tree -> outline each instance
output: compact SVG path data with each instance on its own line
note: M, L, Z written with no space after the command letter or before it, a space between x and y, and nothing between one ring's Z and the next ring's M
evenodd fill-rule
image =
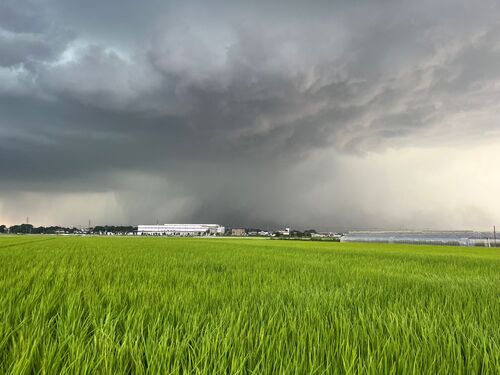
M29 224L22 224L20 225L15 225L10 227L9 229L10 233L19 234L27 234L32 233L33 229L33 225Z
M137 227L131 226L109 226L105 225L107 226L96 226L93 228L93 232L98 233L105 233L109 232L117 234L124 234L138 230L137 229Z
M298 230L291 230L290 233L290 237L303 237L304 235L304 233Z
M304 235L308 237L310 237L313 235L311 234L315 234L317 233L316 230L312 229L307 229L309 230L304 231Z
M4 225L0 225L0 233L6 233L7 231L7 227Z

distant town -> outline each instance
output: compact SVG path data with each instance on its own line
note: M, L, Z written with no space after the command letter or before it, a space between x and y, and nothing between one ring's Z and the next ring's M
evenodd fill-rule
M310 229L302 231L287 227L281 230L265 230L258 228L227 228L218 224L159 224L153 225L119 226L108 225L102 226L70 227L54 226L45 226L35 227L34 225L25 223L8 227L5 225L0 225L0 233L7 234L15 234L19 235L34 234L63 235L92 235L111 236L115 235L126 236L164 236L191 237L195 236L256 237L277 237L300 238L316 238L335 239L339 240L344 233L330 232L319 232L314 229Z
M0 234L23 235L31 235L42 234L46 235L109 236L150 236L173 237L229 237L242 238L246 237L288 240L307 240L349 242L394 243L405 244L434 245L500 247L500 242L497 242L496 227L491 231L349 231L345 232L323 231L318 231L314 229L300 230L287 227L277 230L266 230L259 228L227 227L217 224L163 224L128 226L115 226L111 225L78 227L44 226L37 227L28 223L10 226L0 225Z

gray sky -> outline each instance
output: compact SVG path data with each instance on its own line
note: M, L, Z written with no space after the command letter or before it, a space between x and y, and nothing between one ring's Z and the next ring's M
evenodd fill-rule
M0 224L22 223L28 215L34 224L84 225L90 219L97 224L130 224L164 222L215 222L231 226L287 226L337 230L361 228L398 229L487 229L500 222L500 7L499 1L304 1L152 1L0 0Z

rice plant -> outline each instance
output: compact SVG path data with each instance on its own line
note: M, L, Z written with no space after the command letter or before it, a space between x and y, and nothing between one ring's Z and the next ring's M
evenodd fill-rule
M394 373L433 374L500 373L500 253L498 249L369 244L220 239L194 239L21 236L0 238L0 373L25 374L86 373L237 374L292 374L355 373L388 374Z

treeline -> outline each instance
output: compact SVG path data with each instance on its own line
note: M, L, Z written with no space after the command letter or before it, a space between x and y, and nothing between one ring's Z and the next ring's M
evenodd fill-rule
M59 226L55 226L43 227L45 226L36 227L30 224L20 224L18 225L14 225L10 227L6 227L5 225L0 225L0 233L23 234L55 234L63 232L66 233L75 233L81 231L77 228L68 228Z
M8 227L5 225L0 225L0 233L21 234L110 234L108 233L117 234L125 234L137 230L137 227L131 226L97 226L90 228L80 229L82 228L69 227L53 226L43 227L45 226L36 227L30 224L21 224Z
M121 233L123 234L132 232L137 230L137 226L96 226L91 230L95 233L114 233L116 234Z
M283 236L283 237L296 238L311 237L316 234L317 234L317 231L313 229L309 229L309 230L302 231L296 230L290 230L289 235L285 236L284 237L283 233L279 231L275 232L274 233L275 236L279 237Z

